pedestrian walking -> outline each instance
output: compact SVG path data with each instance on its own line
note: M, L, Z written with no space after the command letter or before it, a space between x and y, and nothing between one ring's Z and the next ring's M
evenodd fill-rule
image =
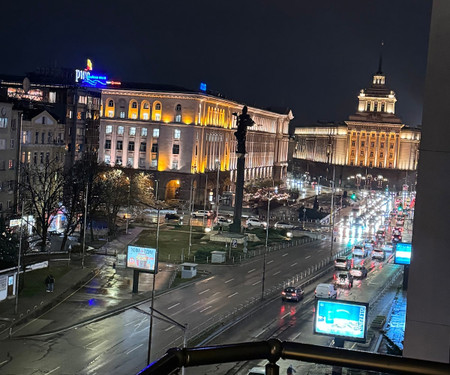
M292 366L293 365L290 365L287 370L287 375L292 375L297 372L296 371Z
M50 275L49 277L49 281L50 283L49 284L50 292L53 292L54 291L54 287L55 279L53 275Z
M46 292L50 292L50 275L47 275L46 279L45 277Z

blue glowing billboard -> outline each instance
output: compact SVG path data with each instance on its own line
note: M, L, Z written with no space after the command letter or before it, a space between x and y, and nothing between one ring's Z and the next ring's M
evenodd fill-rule
M338 337L346 340L355 341L360 341L364 342L366 340L368 313L368 304L358 302L326 299L318 299L316 303L314 322L314 333L317 334Z
M157 273L158 269L157 258L157 250L153 248L147 248L129 245L127 255L127 267L135 269L144 272L153 273Z
M395 264L408 265L410 264L411 258L412 248L411 243L406 243L400 242L396 244L396 245L394 261Z

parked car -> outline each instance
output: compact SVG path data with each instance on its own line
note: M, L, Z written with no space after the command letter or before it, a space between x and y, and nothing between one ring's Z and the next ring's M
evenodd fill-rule
M246 222L246 226L249 228L254 227L258 227L263 228L268 224L265 222L258 219L260 218L253 217L249 217Z
M364 265L360 264L355 264L350 271L350 274L355 278L363 278L367 277L368 272Z
M284 301L288 300L291 301L295 301L297 302L303 299L304 293L304 291L300 288L291 287L287 287L283 290L282 295L282 300Z
M336 288L334 284L330 284L320 283L322 284L318 284L315 290L314 295L315 293L315 298L323 298L336 299L337 297L337 292Z
M346 270L350 269L351 263L351 259L349 259L349 257L344 256L342 257L338 257L335 261L335 269L342 269Z
M230 219L228 219L222 216L218 216L215 221L217 225L222 226L229 226L232 222L232 220Z
M207 218L210 217L212 214L212 212L208 210L199 210L192 212L192 218L202 217L200 218L207 217Z
M274 228L279 229L293 229L294 227L295 226L286 222L282 222L280 221L275 223Z
M348 289L352 288L353 284L353 276L348 272L339 272L334 276L335 282L334 280L336 287L348 288Z

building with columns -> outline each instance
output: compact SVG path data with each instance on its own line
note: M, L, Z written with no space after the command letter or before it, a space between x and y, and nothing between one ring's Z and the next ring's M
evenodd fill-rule
M395 113L396 95L386 84L386 76L381 70L381 57L378 70L373 76L371 87L361 90L358 96L357 112L349 117L347 121L336 123L319 123L312 126L300 127L295 128L295 144L293 154L294 171L300 172L309 171L313 174L324 174L324 170L331 164L339 166L337 175L340 180L349 179L355 176L363 176L366 184L370 184L382 178L390 184L399 186L403 183L412 183L417 166L420 137L420 129L407 127Z
M99 136L99 161L112 166L123 166L138 170L151 171L159 184L158 196L167 199L188 199L191 180L196 190L196 201L204 201L203 192L208 189L207 178L216 185L218 175L221 195L224 191L232 192L236 176L237 159L236 154L236 114L241 112L243 105L207 91L194 91L168 85L130 84L122 83L121 87L101 89L102 103ZM246 146L247 152L246 159L245 182L250 182L267 179L282 180L287 177L287 165L289 137L288 132L289 123L293 116L291 110L277 111L249 107L249 113L255 123L253 127L248 129ZM211 189L211 193L215 195L215 189Z

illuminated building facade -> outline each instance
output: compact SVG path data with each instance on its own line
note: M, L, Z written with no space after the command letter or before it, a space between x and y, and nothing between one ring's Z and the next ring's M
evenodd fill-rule
M395 115L396 94L387 87L385 74L381 70L381 62L379 68L373 76L372 84L369 88L361 90L358 96L358 108L356 114L349 116L349 120L339 123L319 123L313 126L295 128L295 145L293 153L293 158L297 171L311 170L315 174L320 174L330 163L340 166L339 178L348 178L359 175L375 182L379 176L389 176L392 184L400 184L402 179L410 172L415 171L417 167L420 136L420 129L410 128L404 125L399 117Z
M99 161L112 166L121 166L154 172L154 176L159 182L160 197L188 199L190 181L193 177L199 200L203 199L200 184L206 184L206 179L201 177L211 171L210 182L216 181L212 172L219 169L220 191L231 190L236 177L236 116L232 113L240 113L243 105L233 101L201 91L197 92L171 86L141 85L135 84L129 87L124 84L118 89L109 88L102 89L102 103L100 133ZM285 180L287 173L288 139L288 125L293 116L290 111L278 112L249 107L249 113L255 122L254 126L248 129L245 178L246 182L268 179ZM175 182L181 186L175 196L171 187Z

